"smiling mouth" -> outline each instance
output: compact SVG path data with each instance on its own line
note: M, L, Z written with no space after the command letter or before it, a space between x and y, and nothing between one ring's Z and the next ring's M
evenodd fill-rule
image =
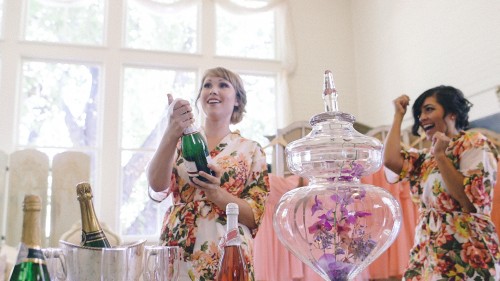
M425 125L421 126L425 132L427 132L435 127L435 125L431 124L427 125Z
M212 100L208 100L207 103L210 104L215 104L222 103L218 100L210 99Z

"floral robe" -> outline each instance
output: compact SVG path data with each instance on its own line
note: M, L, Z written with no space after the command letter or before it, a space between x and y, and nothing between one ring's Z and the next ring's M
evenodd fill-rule
M219 262L221 256L218 246L220 239L226 232L226 216L225 211L207 199L204 193L195 187L189 178L183 163L181 148L179 144L172 176L170 191L173 196L173 204L166 213L160 238L162 245L178 245L182 250L183 261L181 263L179 281L186 281L190 280L203 281L215 280ZM214 150L210 152L211 162L217 165L222 170L221 187L235 196L246 200L252 208L257 225L259 225L263 216L265 203L269 192L269 184L265 154L258 143L244 138L237 133L231 133L224 137ZM259 228L251 229L239 223L240 234L245 261L250 272L249 281L254 281L253 258L253 240Z
M419 217L416 229L414 245L411 251L409 264L404 274L404 280L500 280L500 260L499 240L491 217L493 190L496 181L497 161L497 150L481 133L461 131L459 136L453 138L446 151L446 155L451 159L454 165L464 176L463 189L476 210L475 214L463 212L458 202L451 197L443 180L433 156L427 150L419 151L402 151L405 161L399 178L410 180L412 200L419 206Z

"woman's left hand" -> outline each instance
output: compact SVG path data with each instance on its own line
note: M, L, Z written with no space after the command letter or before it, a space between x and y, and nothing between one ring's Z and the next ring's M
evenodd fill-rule
M432 140L432 144L431 153L435 156L439 154L444 154L448 146L451 139L443 133L441 132L437 132L433 135Z
M214 201L221 190L220 187L221 183L220 174L221 170L216 166L212 164L208 164L208 168L209 168L215 173L215 177L205 172L200 171L198 175L208 180L208 182L202 181L195 177L192 178L192 182L201 190L203 191L209 200Z

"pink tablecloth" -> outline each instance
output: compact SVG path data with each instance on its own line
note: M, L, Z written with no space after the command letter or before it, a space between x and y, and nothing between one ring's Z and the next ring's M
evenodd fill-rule
M255 239L254 259L256 279L258 281L324 281L321 277L292 254L291 254L279 240L273 229L272 219L275 207L283 194L299 186L299 177L295 175L285 178L270 174L270 181L271 191L266 206L264 217L258 233Z
M255 240L255 272L257 281L323 281L313 270L306 266L285 248L278 239L273 229L272 220L275 206L283 194L299 185L299 177L295 175L285 178L270 174L270 182L271 190L262 224ZM374 174L363 178L362 182L387 189L400 203L403 216L402 226L395 242L357 278L358 280L381 279L386 279L390 277L401 277L409 258L409 252L413 242L415 228L417 216L417 206L410 200L408 182L392 184L386 182L382 168ZM500 180L497 180L493 201L492 219L500 236ZM500 175L500 163L497 171Z

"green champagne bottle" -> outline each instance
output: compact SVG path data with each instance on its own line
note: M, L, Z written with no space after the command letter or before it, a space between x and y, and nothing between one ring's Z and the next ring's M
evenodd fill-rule
M208 168L209 155L208 148L206 141L197 128L193 124L184 130L181 142L182 155L184 159L184 164L190 178L195 177L203 181L208 182L204 177L198 176L198 171L203 171L214 176L215 174L212 170Z
M43 254L41 250L41 198L36 195L25 195L23 211L24 211L22 234L17 260L10 277L9 281L50 281L50 278Z
M76 188L77 194L78 199L80 204L82 227L82 235L81 246L90 247L107 248L111 247L109 242L107 239L105 234L100 225L96 215L92 200L93 197L90 183L83 183L79 183Z

